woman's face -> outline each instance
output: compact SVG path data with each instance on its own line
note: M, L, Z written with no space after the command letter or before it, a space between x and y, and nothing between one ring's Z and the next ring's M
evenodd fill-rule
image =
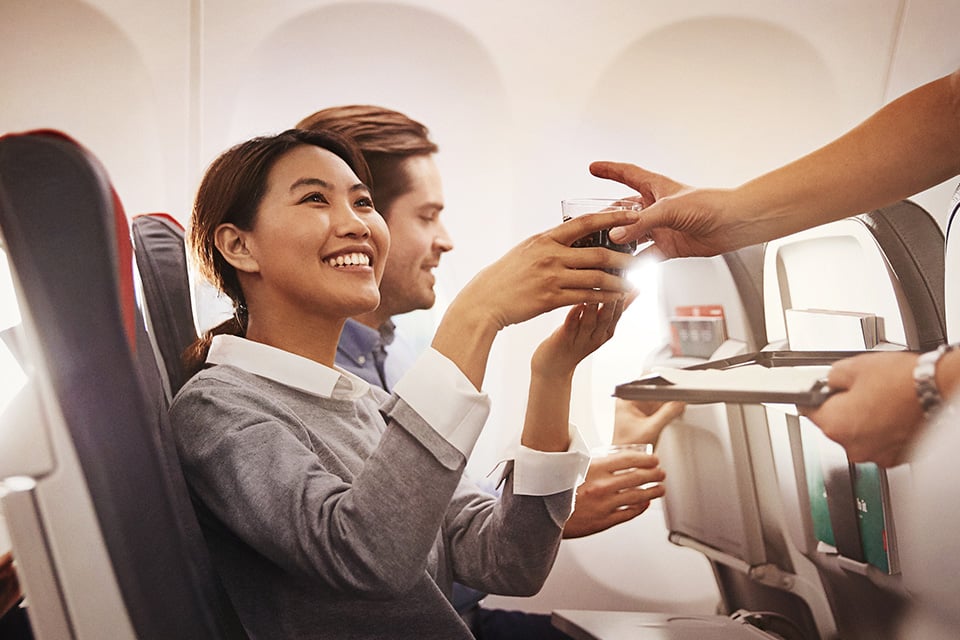
M389 246L389 236L385 222L374 208L370 192L343 160L330 151L311 145L301 145L288 152L277 161L269 173L266 192L260 204L252 230L243 232L247 248L256 266L253 278L263 303L270 305L274 311L288 311L291 319L302 313L337 318L344 318L373 310L379 303L379 286ZM252 309L255 301L247 297Z

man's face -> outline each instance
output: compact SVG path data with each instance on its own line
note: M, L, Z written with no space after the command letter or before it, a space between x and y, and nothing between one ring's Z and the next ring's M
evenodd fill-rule
M436 296L434 291L435 279L433 271L439 264L441 255L454 247L439 217L444 205L440 174L431 155L420 155L407 158L403 164L411 189L395 199L389 210L383 211L391 236L391 243L380 288L381 300L379 310L390 316L433 307Z

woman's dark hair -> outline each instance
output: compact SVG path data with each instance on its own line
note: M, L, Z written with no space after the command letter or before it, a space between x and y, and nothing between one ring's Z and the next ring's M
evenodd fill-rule
M191 218L188 244L200 273L233 301L235 313L233 317L209 331L185 351L183 359L188 377L202 368L213 335L226 333L243 336L246 329L246 303L235 268L225 260L215 245L216 230L221 224L230 223L244 230L252 229L262 200L267 190L269 174L278 160L294 148L307 145L323 148L341 157L365 185L370 183L369 169L362 154L351 140L333 131L291 129L273 136L258 137L236 145L219 156L208 168L198 189Z

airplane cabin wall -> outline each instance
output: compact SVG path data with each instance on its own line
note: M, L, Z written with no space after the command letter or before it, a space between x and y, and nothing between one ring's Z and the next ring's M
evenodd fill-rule
M283 130L318 108L361 101L396 108L428 124L437 143L447 202L444 218L457 246L438 271L439 308L405 317L403 328L424 341L447 300L475 273L521 239L558 223L562 197L623 195L630 190L589 177L586 165L597 158L630 161L696 185L732 186L814 149L850 128L888 101L960 66L960 51L951 27L960 19L960 5L936 0L688 0L672 3L641 0L447 2L442 0L391 2L303 0L171 0L161 3L133 3L122 0L2 0L0 18L0 133L37 128L60 128L91 149L104 164L130 214L165 210L185 222L204 166L220 151L250 136ZM625 608L711 612L717 598L710 569L699 554L667 544L659 505L633 522L590 538L565 542L554 576L539 597L530 600L490 599L493 603L545 611L554 607ZM609 435L613 385L637 376L648 353L662 343L654 317L653 278L646 278L615 339L583 366L577 377L573 416L598 442ZM504 331L491 357L486 387L495 402L489 425L470 470L483 475L517 435L525 402L529 357L536 343L560 321L556 313ZM917 197L943 225L952 182Z

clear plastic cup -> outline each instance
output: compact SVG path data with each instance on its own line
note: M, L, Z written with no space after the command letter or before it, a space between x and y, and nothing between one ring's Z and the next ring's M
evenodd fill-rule
M626 199L577 198L561 200L561 208L564 222L585 214L621 210L642 210L642 203ZM635 255L652 244L649 240L642 243L635 241L624 243L616 243L609 239L609 229L602 229L587 235L575 241L572 247L601 247L620 252ZM622 270L612 269L608 271L617 275L623 276Z

